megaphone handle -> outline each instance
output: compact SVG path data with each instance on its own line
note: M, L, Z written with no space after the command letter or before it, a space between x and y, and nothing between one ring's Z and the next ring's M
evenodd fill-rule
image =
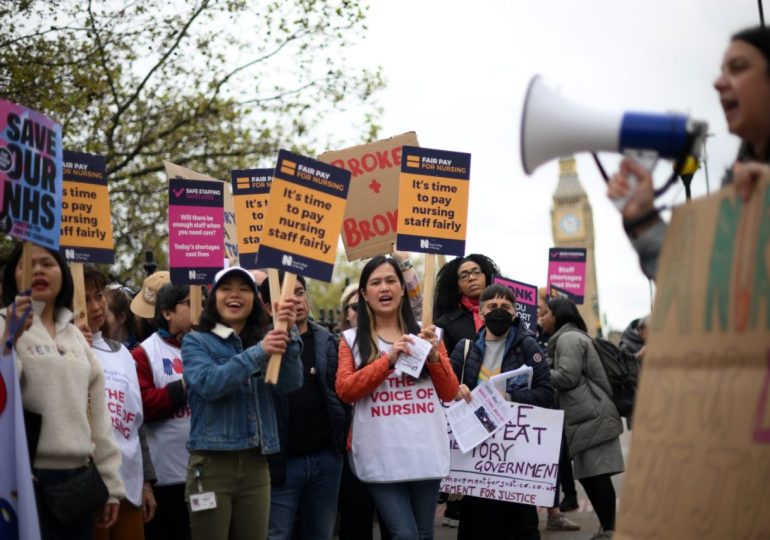
M647 150L628 149L623 152L625 156L632 159L642 166L651 173L654 169L658 160L658 152ZM638 183L637 177L633 175L629 175L628 180L630 187L629 194L623 197L612 199L618 211L622 212L630 198L636 190Z

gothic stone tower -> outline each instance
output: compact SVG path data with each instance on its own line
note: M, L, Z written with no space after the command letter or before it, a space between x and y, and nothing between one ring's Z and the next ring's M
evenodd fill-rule
M552 232L555 247L576 247L587 248L585 300L583 305L578 306L581 315L585 321L590 335L597 335L600 331L601 327L597 287L594 244L594 232L591 206L577 175L575 157L571 156L559 160L560 169L558 185L553 195L553 205L551 210Z

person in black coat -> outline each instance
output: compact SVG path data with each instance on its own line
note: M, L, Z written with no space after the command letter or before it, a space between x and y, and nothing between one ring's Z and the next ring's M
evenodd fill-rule
M533 368L532 388L517 388L511 381L506 388L506 399L514 402L550 408L554 406L554 392L551 382L549 367L534 335L515 314L515 299L510 289L496 283L484 289L480 296L480 312L485 325L478 333L465 354L466 340L459 340L451 355L451 364L460 382L460 393L469 400L472 388L495 375L527 365ZM465 496L461 502L461 518L457 540L536 540L540 538L537 507L529 505Z

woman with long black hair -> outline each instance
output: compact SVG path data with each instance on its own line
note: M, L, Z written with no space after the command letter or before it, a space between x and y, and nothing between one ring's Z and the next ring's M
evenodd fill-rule
M419 329L410 307L403 276L399 267L391 258L380 256L372 259L365 265L359 281L358 328L344 331L340 342L336 390L341 400L354 405L350 447L351 466L358 478L367 483L378 510L394 540L432 539L434 518L440 479L449 473L449 445L444 412L439 400L453 400L458 394L458 383L442 343L437 339L434 326ZM393 370L399 355L409 353L414 341L410 333L430 342L431 346L422 374L416 379Z

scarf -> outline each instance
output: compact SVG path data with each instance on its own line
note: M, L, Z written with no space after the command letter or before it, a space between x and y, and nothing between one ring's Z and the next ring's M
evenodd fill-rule
M484 324L484 322L481 316L479 309L479 300L475 299L462 295L460 302L461 306L468 310L473 316L475 329L477 333Z

